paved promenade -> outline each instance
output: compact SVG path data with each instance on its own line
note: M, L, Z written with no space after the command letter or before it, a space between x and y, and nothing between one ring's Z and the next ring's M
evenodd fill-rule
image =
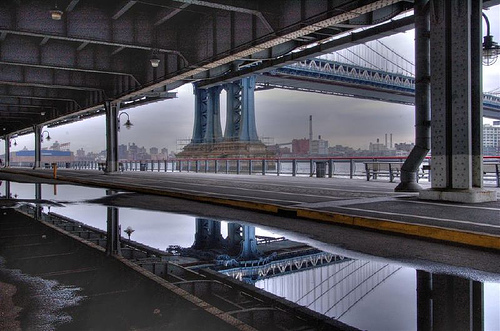
M416 193L394 193L395 184L382 180L368 182L360 179L321 178L249 175L235 175L188 173L132 172L106 174L93 170L71 170L63 169L58 172L58 179L70 183L110 188L127 191L167 196L286 216L358 227L492 249L500 250L500 202L492 202L480 204L461 204L419 200ZM0 178L10 177L8 173L14 173L48 178L52 178L52 170L34 169L1 169ZM497 188L489 187L493 190L500 192Z

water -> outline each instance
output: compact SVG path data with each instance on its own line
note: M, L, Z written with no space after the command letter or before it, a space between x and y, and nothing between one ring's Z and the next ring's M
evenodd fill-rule
M238 223L233 220L210 220L188 215L141 210L130 208L118 208L120 229L134 228L131 238L135 241L164 251L170 247L177 246L187 249L193 246L203 250L214 243L201 240L195 234L199 229L220 229L220 242L227 243L228 237L236 228L243 245L236 247L224 244L225 250L218 249L214 255L220 264L212 267L223 273L253 284L257 287L358 328L366 330L417 330L417 270L396 262L389 262L378 259L352 259L345 250L340 254L332 254L336 248L327 249L330 253L314 250L303 256L280 260L269 248L292 243L308 243L308 239L295 234L292 242L283 240L284 234L278 229L266 229ZM50 211L79 221L102 230L107 228L107 206L88 202L88 200L104 197L108 192L102 189L64 185L53 186L41 184L41 198L62 204L43 204L44 213ZM500 283L484 282L484 330L500 330ZM10 183L10 194L20 199L33 199L35 195L35 184ZM49 284L63 293L74 291L69 302L62 302L61 306L78 304L77 289L58 288L59 284ZM51 316L59 316L55 323L61 323L68 317L53 311ZM251 274L243 264L259 266ZM256 237L262 242L266 241L275 243L254 245ZM5 196L6 190L0 186L0 192ZM242 252L239 247L246 247Z

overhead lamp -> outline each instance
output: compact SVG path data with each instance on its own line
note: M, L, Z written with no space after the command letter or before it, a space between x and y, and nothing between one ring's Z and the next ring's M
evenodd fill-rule
M486 15L482 13L486 23L487 30L487 34L483 38L482 51L483 49L483 64L487 66L493 65L497 60L500 53L500 46L493 40L493 36L490 35L490 24L488 19Z
M57 3L55 3L55 6L50 10L51 18L56 21L61 20L63 14L63 10L62 12L57 6Z
M153 50L152 55L150 59L151 66L154 68L157 68L159 66L160 60L160 59L157 54L157 50Z
M42 115L40 116L45 116L46 112L44 111L43 110L40 114Z
M117 130L120 131L120 119L121 115L125 115L127 116L127 120L124 124L123 126L128 130L130 130L133 125L130 120L129 118L129 114L125 112L121 112L118 116L117 122L118 120Z
M48 141L52 140L51 139L49 132L46 130L42 132L40 137L40 141L43 142L43 137L44 133L48 133L47 134L46 140Z

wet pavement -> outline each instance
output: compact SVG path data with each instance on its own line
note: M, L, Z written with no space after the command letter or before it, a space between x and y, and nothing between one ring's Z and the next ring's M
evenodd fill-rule
M426 241L345 227L274 215L269 213L257 213L245 210L173 198L133 193L106 194L104 190L95 188L42 184L40 189L44 213L51 212L65 215L105 231L108 206L119 207L120 223L123 228L131 226L137 231L132 234L134 240L164 251L171 246L191 247L196 239L195 233L200 224L217 224L216 220L226 220L222 224L223 237L229 236L232 220L242 225L263 224L255 233L271 238L286 238L343 258L336 263L305 269L300 272L257 280L254 286L301 304L328 316L342 316L341 321L356 327L369 330L413 330L416 326L416 319L422 317L416 306L417 275L422 272L440 282L456 283L464 279L473 280L472 284L484 283L486 316L488 326L500 327L497 314L491 312L491 301L500 303L500 263L497 253ZM369 275L365 284L380 276L385 280L368 294L359 296L353 309L338 299L344 296L334 284L342 284L342 279L351 273ZM11 183L11 193L17 196L16 202L22 199L34 204L35 184ZM82 316L96 316L96 325L100 323L98 315L95 311L82 308L86 301L82 301L73 307L66 310L83 311ZM282 252L299 247L281 242L277 247L281 247ZM143 310L137 318L147 324L149 311ZM225 274L236 278L240 271L233 268L226 270ZM75 295L81 295L80 285L75 282ZM259 249L267 256L272 253L260 245ZM153 210L175 212L180 214L146 211ZM127 320L123 325L132 326L134 322ZM30 273L44 270L36 267ZM66 326L78 324L61 324L60 329ZM0 200L10 205L12 200ZM271 270L272 262L266 270ZM406 309L397 311L400 306ZM394 319L395 311L399 317ZM188 215L197 215L196 219ZM0 188L5 188L6 181ZM24 178L33 181L32 177Z
M62 169L57 177L63 181L186 199L289 216L373 229L444 241L495 249L500 249L500 201L477 204L462 204L419 200L415 193L397 193L393 191L395 184L381 181L367 181L356 179L261 176L182 173L134 172L106 174L96 171ZM6 171L50 178L53 174L48 170L7 169ZM496 187L488 189L500 191Z

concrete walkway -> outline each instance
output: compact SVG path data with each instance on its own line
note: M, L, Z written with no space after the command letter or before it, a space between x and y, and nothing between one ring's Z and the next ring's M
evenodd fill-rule
M58 173L58 179L70 183L110 188L120 190L167 196L287 216L364 228L492 249L500 250L500 202L491 202L472 205L418 200L416 193L395 193L393 190L396 184L385 181L369 181L355 179L261 176L190 173L134 172L106 174L98 171L62 169ZM47 178L53 178L52 171L43 169L11 169L1 169L0 175L9 173Z

